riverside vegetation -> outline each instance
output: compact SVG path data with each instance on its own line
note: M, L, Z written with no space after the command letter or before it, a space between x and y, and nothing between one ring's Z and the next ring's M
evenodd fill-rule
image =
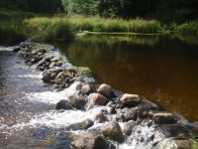
M0 26L0 34L1 44L13 44L18 43L25 40L25 39L30 38L37 41L70 41L74 39L76 33L84 31L104 33L104 32L109 33L114 32L115 34L119 32L120 33L130 34L135 33L141 33L149 35L150 34L163 34L173 32L175 32L183 34L198 35L198 22L196 21L187 22L180 25L176 24L177 23L164 24L156 20L147 20L138 18L129 20L118 18L102 18L98 16L88 16L90 17L76 15L70 16L61 15L53 17L36 17L36 14L32 13L10 12L0 11L0 19L1 17Z

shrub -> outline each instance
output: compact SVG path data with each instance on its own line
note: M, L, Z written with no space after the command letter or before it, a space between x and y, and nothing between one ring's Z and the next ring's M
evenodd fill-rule
M193 21L189 22L188 24L188 22L181 25L177 27L177 31L184 33L193 34L198 35L198 21Z
M18 24L12 24L14 23L7 21L9 22L1 22L0 25L0 44L6 45L15 44L16 44L25 40L27 36L26 35L23 30L21 26L21 23L20 25Z
M48 27L44 33L43 38L43 40L48 41L72 41L70 40L74 39L74 33L72 27L70 23L66 21L57 21L59 22L54 22L53 24Z

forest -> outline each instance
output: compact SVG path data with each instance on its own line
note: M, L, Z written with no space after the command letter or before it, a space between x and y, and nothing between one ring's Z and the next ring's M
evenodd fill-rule
M92 15L98 15L102 17L116 17L128 19L134 18L155 19L165 22L177 22L182 23L182 22L194 20L198 18L198 10L197 8L198 4L197 0L166 0L85 0L87 1L79 0L22 0L0 0L0 9L7 10L18 11L22 11L47 14L48 13L53 13L64 12L68 14L77 14L89 16Z

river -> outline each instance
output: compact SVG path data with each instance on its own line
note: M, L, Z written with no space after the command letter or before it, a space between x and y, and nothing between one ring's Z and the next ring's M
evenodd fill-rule
M153 36L93 35L88 34L80 38L69 44L64 43L53 43L54 47L46 44L44 48L53 49L51 55L65 55L67 59L67 65L72 65L89 67L92 72L92 76L95 80L95 84L104 82L110 84L113 88L118 89L124 92L135 93L146 97L162 106L169 111L182 115L193 121L198 121L198 111L196 107L198 99L198 82L196 78L198 74L197 66L198 62L198 52L196 43L190 43L177 38L172 38L165 36ZM0 47L0 148L10 149L27 148L48 148L52 149L65 148L70 148L71 139L70 134L72 133L76 134L81 133L80 123L87 118L93 118L102 110L109 110L108 107L99 106L86 111L76 110L57 111L54 107L57 102L66 98L76 90L77 83L62 91L57 92L53 91L52 86L42 82L42 72L35 71L35 67L27 67L23 59L19 58L16 53L12 53L13 47ZM137 126L137 132L135 129L131 136L122 144L113 143L115 148L123 149L130 148L152 148L152 143L164 140L165 136L153 128L155 127L150 127L144 126ZM92 131L105 124L95 124L91 129ZM155 139L151 142L148 137L154 135ZM146 139L143 141L137 141L142 138ZM121 127L123 128L124 123L120 123ZM138 133L140 129L143 133Z
M169 111L181 114L182 115L193 121L198 121L198 110L197 106L198 100L198 82L197 78L198 74L198 43L193 40L191 36L181 39L182 36L168 35L152 36L138 35L140 36L120 35L88 35L83 38L81 38L70 44L56 44L74 65L90 67L95 77L97 83L105 82L112 85L112 87L128 93L136 93L145 97L159 104Z

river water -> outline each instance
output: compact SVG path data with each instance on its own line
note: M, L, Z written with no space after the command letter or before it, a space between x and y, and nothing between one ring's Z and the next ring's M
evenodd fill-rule
M181 114L182 115L193 121L198 121L198 78L197 80L198 72L198 38L191 36L183 36L173 34L173 35L148 36L142 35L133 36L127 35L88 35L70 44L57 44L57 45L73 64L79 66L89 66L95 76L95 78L98 83L105 82L109 84L114 88L118 89L124 92L132 93L136 93L145 97L159 104L169 111Z
M87 35L69 44L53 43L60 49L56 49L51 53L55 55L65 54L68 60L67 65L73 64L79 66L88 66L91 70L96 83L104 82L109 84L114 88L126 92L139 94L158 103L170 111L183 115L193 121L198 121L198 112L196 106L198 94L197 92L198 86L198 81L195 79L198 74L197 66L198 62L198 54L196 42L192 44L183 42L177 38L170 39L165 36L128 36L98 35ZM17 54L12 52L13 47L0 47L0 148L4 149L43 148L57 149L62 148L70 148L71 138L71 133L76 134L81 133L80 123L87 118L93 119L101 110L109 110L109 107L99 106L86 111L76 110L57 111L54 107L56 103L62 99L66 99L75 92L79 82L75 83L65 90L57 92L53 91L52 86L42 82L42 73L35 70L34 66L30 68L25 65L23 60L18 57ZM154 127L148 127L145 122L145 126L137 126L132 135L127 138L123 144L119 144L113 143L115 147L120 149L133 148L152 148L152 143L164 140L165 136L160 132L156 131ZM94 130L105 124L96 124L89 129ZM155 136L152 142L149 140L149 136ZM54 47L46 45L47 48L52 49ZM114 116L110 116L109 120L113 119ZM121 127L123 128L124 123L120 123ZM144 141L138 141L143 139L144 137Z

